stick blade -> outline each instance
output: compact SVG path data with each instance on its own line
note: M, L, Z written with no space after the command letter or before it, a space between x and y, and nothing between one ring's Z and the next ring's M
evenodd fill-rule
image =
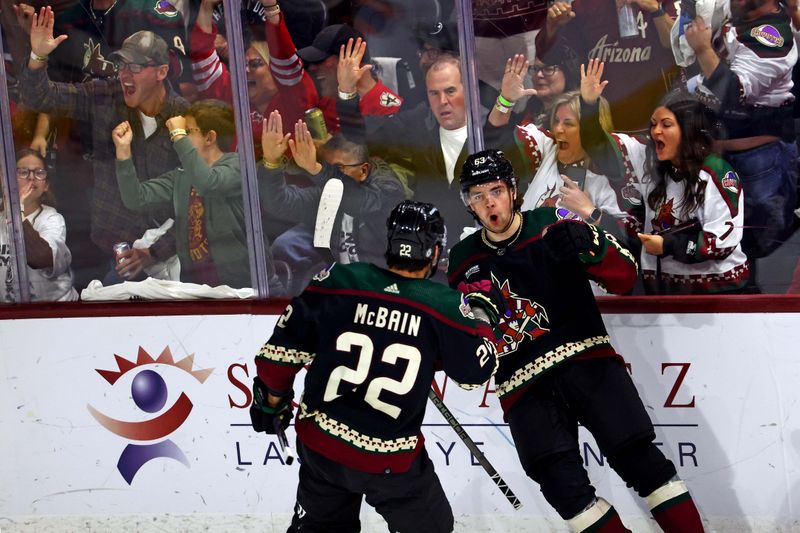
M315 248L323 248L330 249L331 245L331 239L337 214L342 200L344 189L343 182L339 179L329 179L323 188L319 202L315 226L313 244Z

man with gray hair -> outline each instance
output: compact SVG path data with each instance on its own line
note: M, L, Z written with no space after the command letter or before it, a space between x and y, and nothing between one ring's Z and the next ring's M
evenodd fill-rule
M356 89L358 80L369 67L361 65L367 44L360 39L351 39L340 56L338 72L339 97L337 103L343 134L348 139L368 145L371 153L411 170L405 185L412 191L414 200L433 203L442 211L452 243L456 242L464 227L473 225L471 217L455 198L454 191L459 188L455 173L466 158L467 122L464 87L461 78L460 57L451 52L441 51L425 73L427 103L389 117L364 117L358 107L359 95Z

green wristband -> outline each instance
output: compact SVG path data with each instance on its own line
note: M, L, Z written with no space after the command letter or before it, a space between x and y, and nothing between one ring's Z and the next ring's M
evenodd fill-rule
M515 103L505 98L504 98L502 94L498 95L498 101L503 105L507 107L514 107Z

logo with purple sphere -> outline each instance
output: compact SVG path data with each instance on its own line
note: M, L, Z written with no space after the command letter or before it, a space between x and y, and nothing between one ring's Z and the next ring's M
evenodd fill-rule
M764 24L751 29L750 33L751 37L755 38L759 43L769 47L781 47L784 43L784 39L779 30L773 26L768 24Z
M90 414L104 427L116 435L137 442L127 444L119 457L117 468L124 479L130 485L138 471L148 462L157 458L170 458L189 467L189 461L177 445L167 437L180 427L188 418L194 405L183 390L171 406L165 407L170 396L167 382L158 370L168 366L182 370L202 385L214 369L194 369L194 355L175 361L168 346L155 360L140 346L135 363L115 354L118 370L95 369L112 387L128 372L135 372L130 385L130 396L137 408L149 414L159 413L155 417L142 421L130 421L113 418L99 411L91 405L87 405Z

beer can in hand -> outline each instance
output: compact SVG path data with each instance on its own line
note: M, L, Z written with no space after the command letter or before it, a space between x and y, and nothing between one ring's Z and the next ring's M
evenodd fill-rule
M313 139L323 140L327 138L328 132L323 113L319 108L314 107L305 111L304 116L305 122Z
M131 245L127 242L119 242L113 245L112 250L114 254L115 259L115 263L118 265L122 264L126 259L125 257L121 257L121 254L131 249ZM122 276L126 278L130 276L126 275Z

